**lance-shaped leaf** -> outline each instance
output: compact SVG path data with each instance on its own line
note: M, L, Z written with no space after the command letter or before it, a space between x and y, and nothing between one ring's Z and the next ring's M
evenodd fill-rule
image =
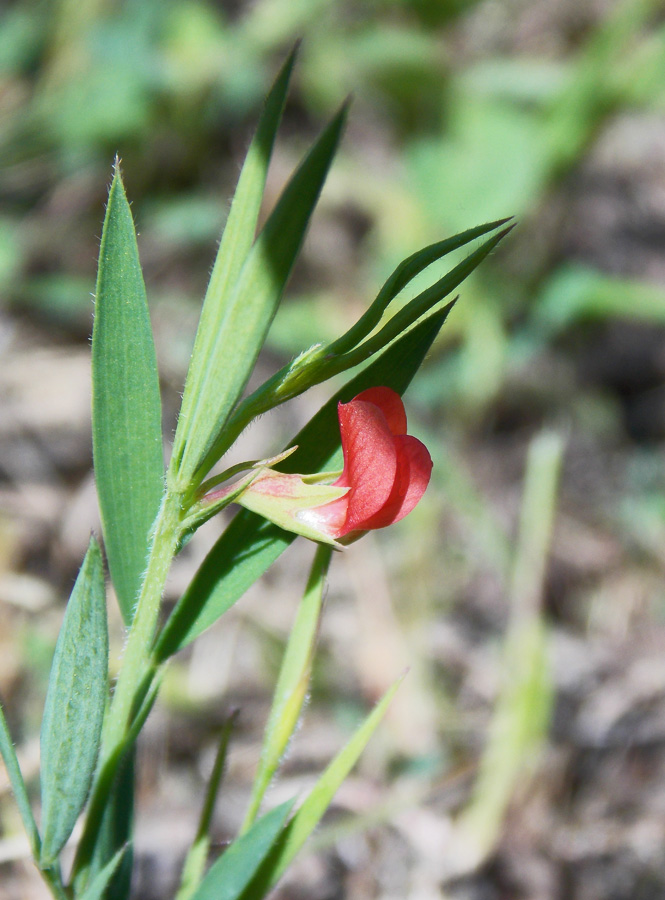
M163 660L189 643L227 611L270 566L292 542L296 537L254 514L243 510L233 521L211 550L169 619L159 639L156 654L158 660ZM402 395L417 371L447 316L448 308L431 315L394 343L331 399L289 445L297 444L298 448L282 465L282 469L292 472L308 472L327 471L341 468L342 458L337 412L338 401L347 402L363 390L378 385L386 385Z
M391 701L401 682L401 677L386 693L319 778L311 792L283 831L270 854L252 882L240 900L261 900L279 879L323 817L339 788L353 768L385 714Z
M122 760L104 806L94 843L90 850L90 859L87 858L87 848L79 846L73 870L75 892L91 889L104 872L108 872L110 864L118 858L118 852L123 851L118 863L110 872L104 893L104 900L126 900L129 892L133 863L133 848L131 842L134 818L135 747L131 747ZM84 850L85 866L79 866L80 850Z
M108 686L108 640L104 581L101 553L93 537L68 603L55 651L50 675L41 731L42 846L40 860L43 866L52 865L66 842L83 807L91 783L98 751Z
M422 249L401 263L391 275L368 310L351 329L338 339L327 345L318 345L303 353L275 374L238 405L209 454L210 463L219 459L254 418L335 375L361 364L411 327L458 287L512 229L507 228L492 236L436 282L413 298L388 320L378 332L371 334L380 323L390 304L411 280L435 260L504 224L506 219L477 227Z
M40 838L30 804L25 783L22 774L7 722L1 704L0 706L0 751L14 796L30 843L31 852L34 858L38 859L40 848Z
M207 458L250 375L280 301L286 283L304 238L305 232L339 142L346 115L345 105L323 132L291 178L250 252L228 299L224 304L214 345L201 364L205 366L205 376L181 426L182 450L177 445L172 466L175 483L185 490L194 479L200 481L216 461Z
M206 792L195 839L186 857L182 873L181 884L174 900L190 900L202 881L210 846L210 829L216 800L225 772L229 741L239 711L237 708L228 718L223 726L215 761Z
M306 589L287 643L275 691L271 710L265 732L259 765L254 781L250 803L243 827L243 832L253 823L265 793L276 772L296 728L309 687L311 672L323 603L324 588L332 552L329 547L319 546L316 552Z
M233 842L220 858L211 868L191 900L237 900L243 893L270 852L283 829L294 801L287 801L265 815L244 835Z
M256 133L248 150L238 182L224 230L202 308L174 441L173 456L176 460L181 458L185 441L191 438L190 420L208 371L208 364L218 340L226 309L239 276L254 241L268 169L277 132L283 111L296 52L289 55L266 100Z
M127 850L127 846L117 851L116 853L106 865L93 879L82 895L80 895L80 900L109 900L106 896L108 888L120 865Z
M150 529L157 515L163 489L164 469L162 447L160 394L156 359L132 216L117 166L109 194L100 250L92 345L92 399L94 467L109 569L124 620L129 624L146 563Z

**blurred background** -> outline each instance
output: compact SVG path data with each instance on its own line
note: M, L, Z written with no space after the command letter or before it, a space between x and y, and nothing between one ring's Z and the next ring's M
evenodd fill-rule
M0 691L25 771L37 788L38 732L48 671L63 607L98 514L91 472L89 341L98 242L113 157L119 153L136 222L160 361L168 444L215 246L263 95L294 40L304 40L267 190L271 203L309 142L349 91L354 98L347 134L255 379L265 377L309 344L339 335L366 306L396 263L422 245L494 218L515 215L519 226L462 289L460 301L406 399L411 432L426 441L435 461L434 481L421 505L396 528L370 536L335 558L310 705L269 801L278 802L305 790L385 688L411 667L388 718L300 862L275 893L280 900L653 900L665 896L665 10L653 0L84 0L3 0L0 23ZM300 541L236 607L175 662L140 748L136 898L171 898L196 821L220 726L233 707L241 709L214 826L218 847L233 835L243 815L279 660L314 548ZM4 774L0 778L0 898L46 897L26 855ZM255 424L236 453L243 458L273 454L328 396L325 386ZM214 520L186 549L174 569L167 601L174 602L224 524ZM122 646L119 614L111 602L114 660Z

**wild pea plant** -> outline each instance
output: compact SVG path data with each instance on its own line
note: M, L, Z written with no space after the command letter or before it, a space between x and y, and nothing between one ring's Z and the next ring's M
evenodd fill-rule
M100 250L92 349L94 463L108 569L128 633L117 679L109 694L105 571L101 550L93 536L68 603L52 664L41 730L41 824L38 828L4 716L0 712L0 748L35 860L53 896L59 900L127 900L131 890L134 744L154 704L168 660L226 612L300 534L318 543L309 578L284 655L246 817L239 836L206 871L209 825L233 722L226 725L197 831L184 867L177 900L258 900L270 890L310 835L380 721L397 686L391 688L327 768L297 810L291 801L260 815L264 796L299 720L309 683L326 575L334 549L405 516L421 498L429 479L432 462L423 444L407 434L402 396L453 306L440 304L504 237L503 221L479 226L416 252L396 268L364 315L338 340L309 348L247 397L242 395L273 318L340 139L347 107L334 117L293 174L262 230L254 237L268 166L294 60L291 54L271 90L244 163L203 304L169 465L164 466L158 372L133 222L117 165L111 185ZM210 475L213 469L252 419L339 373L359 366L359 371L279 454ZM199 526L231 502L244 506L224 532L163 624L159 624L164 586L172 560ZM475 251L428 288L396 308L392 303L418 273L445 255L491 233ZM60 856L80 816L82 828L72 864L65 874Z

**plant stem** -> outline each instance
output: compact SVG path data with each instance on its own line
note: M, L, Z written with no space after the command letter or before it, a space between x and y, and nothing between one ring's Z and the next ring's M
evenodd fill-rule
M59 870L51 867L40 870L41 874L44 881L47 885L53 897L57 900L70 900L69 896L66 890L63 886Z
M167 490L155 524L149 558L138 600L135 615L131 625L115 689L105 721L96 775L92 790L83 834L78 848L73 871L78 876L90 863L105 807L118 766L126 751L134 716L151 683L150 673L152 669L151 652L163 593L170 566L178 545L183 514L182 495Z
M168 492L165 497L156 522L153 541L147 567L134 618L132 622L108 716L104 728L102 747L102 760L124 738L132 719L137 689L144 681L144 677L150 665L151 651L164 588L171 563L176 551L179 537L182 512L180 495Z

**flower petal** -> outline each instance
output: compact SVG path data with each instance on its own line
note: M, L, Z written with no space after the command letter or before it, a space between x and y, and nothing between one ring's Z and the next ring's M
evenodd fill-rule
M407 431L407 420L403 402L399 394L384 385L367 389L356 396L352 402L358 401L374 403L383 412L391 432L395 435L404 435Z
M381 409L374 403L361 401L356 399L347 404L339 404L338 413L344 459L344 470L341 477L335 482L335 486L350 487L347 516L343 529L338 536L364 527L364 522L379 512L391 495L397 470L397 457L396 440Z
M417 504L426 490L431 476L432 462L430 455L424 444L413 436L394 436L398 459L397 471L391 495L381 509L373 516L363 523L363 528L380 528L395 523L408 514Z

